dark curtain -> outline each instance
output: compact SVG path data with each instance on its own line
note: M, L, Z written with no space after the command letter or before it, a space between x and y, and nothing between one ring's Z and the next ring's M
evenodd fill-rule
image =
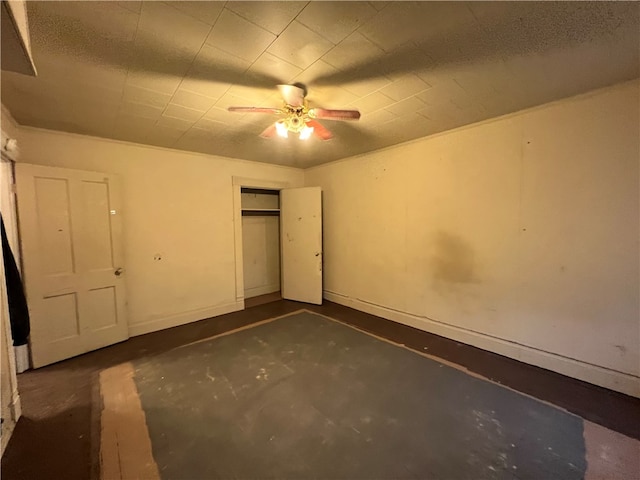
M3 260L5 272L11 330L14 346L19 346L27 343L30 330L30 322L28 309L20 274L13 254L9 245L3 220L0 213L1 234L2 240Z

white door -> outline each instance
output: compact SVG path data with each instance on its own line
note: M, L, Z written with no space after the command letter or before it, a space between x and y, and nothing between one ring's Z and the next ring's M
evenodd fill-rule
M322 305L322 212L321 187L304 187L306 188L285 189L280 191L281 245L282 281L282 296L286 299Z
M31 318L31 334L30 338L33 366L39 367L112 344L129 338L125 309L125 292L118 184L115 177L107 174L24 164L16 164L17 197L25 289Z

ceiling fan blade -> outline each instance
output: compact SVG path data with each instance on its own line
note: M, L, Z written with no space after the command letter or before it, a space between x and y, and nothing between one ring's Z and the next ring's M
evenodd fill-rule
M298 106L302 106L304 102L305 91L301 88L293 85L278 85L278 88L286 104L296 107Z
M260 135L260 137L265 138L270 138L274 137L277 133L275 124L272 124L264 130Z
M355 110L336 110L317 108L313 108L311 114L317 118L321 119L338 120L358 120L361 115L359 111Z
M280 114L281 110L277 108L250 107L228 107L228 112L249 113L257 113L276 114Z
M318 137L323 140L328 140L332 138L333 134L326 128L318 122L314 120L309 120L311 121L306 122L306 126L313 127L314 131L313 133Z

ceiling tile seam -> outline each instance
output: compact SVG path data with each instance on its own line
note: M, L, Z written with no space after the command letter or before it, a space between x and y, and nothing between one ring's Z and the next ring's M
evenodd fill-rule
M388 8L391 3L391 1L387 1L386 4L377 12L381 12L383 11L387 8ZM377 2L379 0L372 0Z
M328 60L323 57L325 57L330 54L333 50L340 46L341 41L339 44L334 44L334 46L324 54L321 58L324 62L328 64L332 67L339 71L343 69L344 68L349 68L349 66L339 66L332 63Z
M198 128L194 126L199 122L204 119L204 118L210 109L215 108L215 105L208 109L204 112L202 112L202 114L197 120L192 123L192 125L179 136L172 145L175 145L182 140L182 139L187 133L188 132L195 128ZM211 132L213 130L206 128L201 129L204 130ZM223 125L227 125L221 122L217 122L217 123L221 123ZM174 117L166 117L169 118L176 118ZM229 90L228 88L227 91ZM183 107L186 108L188 107Z
M353 31L357 31L366 38L379 48L385 52L387 52L387 50L378 44L370 38L364 33L359 31L360 30L374 22L381 13L385 11L390 5L394 1L399 1L397 0L393 0L387 3L383 8L378 11L376 8L377 13L369 19L363 24Z
M391 53L388 51L368 36L363 32L359 30L363 29L369 22L366 23L358 27L355 31L357 32L364 37L374 45L385 53ZM379 11L378 14L372 18L376 18L380 13Z
M399 103L405 102L409 100L414 100L412 101L417 102L422 105L420 106L423 108L428 105L423 99L418 96L425 91L429 90L430 89L426 89L419 92L413 94L403 99L399 100L394 103L395 106ZM388 108L392 106L390 105L386 107L383 108Z
M459 86L463 91L473 99L479 99L477 98L481 97L486 100L486 95L481 95L479 91L476 95L474 95L458 81L456 77L452 77L453 82ZM500 92L496 90L495 85L494 87L493 82L490 86L494 93L498 95L500 94Z
M175 140L177 141L189 130L191 129L196 122L192 123L190 121L174 117L167 117L163 117L165 118L187 122L188 122L192 124L185 130L181 132L179 130L165 125L166 128L177 131L181 135ZM158 125L158 123L162 118L162 116L155 124L156 127L161 127L164 125Z
M334 45L332 49L327 52L327 54L332 50L343 42L347 38L355 32L359 30L363 25L367 24L359 25L351 31L339 41L336 43L332 40L328 38L323 35L322 31L318 31L306 24L300 20L297 20L298 16L307 8L308 4L301 10L294 20L296 20L302 25L304 26L321 37L325 40ZM368 20L370 21L375 18L380 13L376 11L376 14Z
M130 13L139 14L139 12L130 9L125 6L121 5L122 2L116 2L117 6Z
M386 107L382 107L367 113L371 114L385 108L391 107L391 106L396 104L400 102L398 101L397 101L386 95L380 91L382 89L379 89L365 96L363 96L356 100L346 105L348 105L349 106L359 102L363 101L369 97L377 93L385 97L392 102L392 103L385 106Z
M250 23L271 34L271 35L275 35L274 43L278 39L281 34L295 21L296 21L298 16L306 9L310 2L309 0L296 16L292 18L290 22L284 27L280 33L275 33L256 23L230 8L227 10L240 17ZM225 5L221 11L225 9L228 2L225 2ZM271 44L264 49L265 52Z
M466 4L465 7L470 13L473 18L474 18L475 22L479 25L482 30L486 32L485 28L484 27L469 4Z
M168 148L173 148L182 138L185 135L186 131L182 133L177 139L170 143L170 147Z
M419 112L423 110L424 109L420 109L420 110L415 112L416 114L428 120L434 121L433 120L433 118L431 118Z
M205 24L205 25L209 26L209 23L205 22L196 16L186 11L182 10L175 6L173 1L162 2L171 7L182 14L189 16L189 17L198 21ZM217 22L223 9L225 8L227 2L225 0L224 4L225 4L218 14L218 15L211 26L214 26Z
M299 74L294 77L294 81L295 80L297 79L307 71L314 67L317 63L321 61L325 63L327 62L321 57L317 59L314 62L306 68L302 70ZM306 85L308 87L314 84L312 83L316 80L315 79L311 79L309 83L311 83ZM329 65L333 68L336 68L331 65ZM279 58L281 57L276 57Z
M353 105L353 104L362 100L376 93L379 93L384 96L390 99L394 104L398 102L381 92L382 89L394 82L387 77L382 75L375 78L384 78L390 82L390 83L384 86L372 91L365 96L361 96L350 90L348 86L342 86L341 88L345 89L348 92L353 94L359 97L346 105L348 106ZM358 82L350 82L353 83L360 83ZM327 60L322 60L325 61Z
M298 20L298 18L302 13L309 5L312 1L308 1L303 8L299 11L297 15L291 19L291 20L281 32L276 36L278 37L285 31L289 28L294 21L297 21L302 24L303 23Z
M296 65L295 65L273 53L265 51L269 47L265 48L261 55L252 63L250 65L245 72L249 70L259 61L262 56L262 54L267 53L277 58L288 65L294 67L298 69L300 69L301 68ZM300 73L304 72L304 70L303 69ZM277 41L277 36L276 39Z
M176 103L172 102L174 96L178 94L178 90L202 97L213 101L213 106L219 99L202 93L190 90L187 88L180 88L180 85L174 94L169 101L169 104L172 104L186 108L201 111L195 108L189 107L180 103ZM208 108L203 111L205 112L209 110Z
M172 102L177 92L180 88L184 82L186 75L188 75L197 57L202 51L202 50L206 44L207 39L208 39L220 18L223 12L226 7L226 1L225 4L218 14L215 21L210 27L208 33L204 37L203 43L201 45L197 53L193 57L188 68L187 69L185 74L182 78L172 94L170 98L161 115L163 117L167 109ZM196 122L202 119L209 109L207 109L196 121ZM223 95L225 95L231 87L230 85L227 89ZM180 140L186 131L175 141ZM176 118L174 117L166 116L169 118Z
M391 118L385 121L379 122L376 123L376 126L384 125L385 124L396 120L401 117L400 116L383 108L377 111L383 110L393 116L393 118Z
M491 29L486 25L482 22L480 20L476 15L472 8L471 8L470 4L466 4L465 7L470 13L474 20L477 25L486 37L486 35L491 35ZM501 62L505 63L508 59L506 53L500 52L498 56L500 58Z
M226 1L224 6L221 12L225 10L225 9L232 14L237 16L266 32L275 37L275 38L263 51L263 52L267 50L272 43L279 37L279 34L275 34L262 26L257 24L231 9L226 7ZM216 46L216 48L219 48L227 53L232 54L221 48Z
M169 105L165 108L165 112L168 106L172 105L177 106L186 110L190 110L194 112L201 113L202 115L195 121L199 121L201 119L205 112L195 109L176 104L169 103ZM170 115L164 115L164 110L160 117L178 119L176 120L191 121L187 119Z
M280 35L275 35L275 37L271 43L265 47L265 49L261 52L264 53L269 53L273 56L278 58L284 62L294 66L294 67L301 68L296 65L294 65L283 58L279 56L272 52L268 52L268 51L271 46L272 45L277 42L280 37ZM250 68L254 66L252 65L258 61L258 60L262 55L261 53L255 60L249 67ZM287 28L295 21L294 19L293 21L288 24ZM282 31L284 32L286 29Z
M130 58L127 67L127 71L121 93L118 108L118 113L116 114L116 118L111 126L110 130L113 136L115 135L116 123L117 118L120 113L124 100L125 88L128 82L131 65L133 58ZM138 35L143 4L142 3L140 10L137 14L138 15L136 26L135 33L132 44L135 45L135 41Z
M328 54L332 52L339 44L335 44L332 48L318 59L323 61L331 67L336 69L339 73L344 69L332 63L325 58ZM389 81L389 84L372 91L367 95L369 95L383 89L387 86L395 82L385 75L381 75L375 78L383 78ZM363 34L358 32L364 37L372 43L384 53L388 53L376 43L372 41ZM355 95L359 95L358 94L349 90L349 87L345 87L344 84L340 87ZM344 82L348 85L350 83L360 83L353 80L353 82ZM353 33L358 31L358 28L349 34L353 36ZM371 80L371 78L367 78L367 80ZM332 44L334 42L328 41Z
M302 70L296 77L303 73L304 71L308 69L311 65L308 67L303 69L297 65L294 64L281 57L275 53L273 52L267 52L266 48L263 53L268 53L279 59L281 61L286 63L287 64ZM253 65L253 64L249 67L250 69ZM320 58L316 60L316 61L320 59ZM277 36L276 41L278 38Z
M297 20L297 15L287 26L283 32L291 26L293 22L296 22L304 28L315 34L319 36L324 40L325 40L333 46L327 51L331 51L336 45L334 42L326 39L305 25L301 22ZM312 64L307 67L302 69L303 71L310 67L316 61L322 58L329 52L325 52L321 57L315 60ZM290 63L284 59L273 52L267 52L288 63ZM264 50L266 52L270 46L278 40L280 35L277 35L275 40ZM294 64L294 66L298 68L303 68L299 66Z

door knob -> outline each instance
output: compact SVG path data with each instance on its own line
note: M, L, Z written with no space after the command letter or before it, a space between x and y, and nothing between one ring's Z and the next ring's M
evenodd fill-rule
M114 271L114 275L116 276L120 276L123 272L123 268L120 267L118 268Z

